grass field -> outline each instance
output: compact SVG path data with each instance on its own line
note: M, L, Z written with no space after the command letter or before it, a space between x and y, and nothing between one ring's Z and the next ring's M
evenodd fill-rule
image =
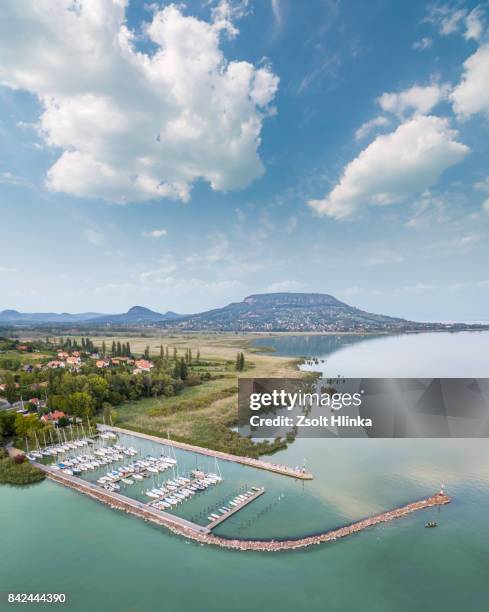
M212 372L212 379L194 387L188 387L178 396L167 398L149 398L141 401L127 403L115 410L117 424L122 427L165 437L169 431L172 438L215 449L255 456L273 450L262 443L254 448L249 440L241 438L232 428L237 423L238 387L238 377L297 377L303 375L297 368L298 361L257 352L250 346L255 335L231 334L167 334L153 337L110 336L91 338L98 345L104 340L109 347L113 340L130 343L133 353L143 352L146 346L150 346L150 354L158 355L161 343L172 354L174 346L182 356L186 349L191 348L194 357L199 349L202 361L212 362L213 366L207 369ZM245 353L246 371L238 373L233 368L238 350Z

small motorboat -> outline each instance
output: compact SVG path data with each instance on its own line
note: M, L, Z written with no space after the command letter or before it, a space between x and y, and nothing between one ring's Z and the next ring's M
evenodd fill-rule
M425 528L433 528L437 527L437 523L433 521L431 521L425 524Z

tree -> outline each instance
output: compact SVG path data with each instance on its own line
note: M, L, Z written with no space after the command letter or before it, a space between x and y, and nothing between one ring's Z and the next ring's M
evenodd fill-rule
M92 417L94 413L94 401L90 394L84 391L80 392L76 392L69 395L68 400L68 404L70 412L75 416L84 419L88 417Z
M103 356L107 355L106 354L106 344L104 340L102 343L102 347L101 351Z
M29 437L33 437L34 433L42 427L42 426L36 414L30 414L25 416L19 413L15 418L15 432L17 436L22 438Z
M70 420L65 416L63 416L59 418L57 422L57 426L58 428L62 428L67 426L70 424Z
M111 353L114 358L116 354L116 346L115 339L112 343Z
M162 344L160 346L160 359L163 359L164 357L164 348Z
M182 357L180 361L180 377L182 381L187 380L188 374L188 369L187 364L184 358Z
M237 354L235 367L236 371L244 371L245 361L244 353L242 352L238 352Z
M130 344L131 343L127 342L127 356L130 357L131 357L131 351Z
M109 394L109 385L107 381L104 377L97 375L93 374L88 376L88 388L87 390L94 399L96 408L101 408L104 401L108 398Z
M12 403L16 401L18 395L14 377L11 373L7 372L4 377L5 385L5 395L8 401Z
M149 346L146 346L144 353L144 358L147 360L149 360L150 354L150 350Z
M118 341L117 344L116 352L116 356L120 357L121 355L122 357L122 346L120 341Z
M176 360L177 358L178 353L177 348L175 345L173 348L173 359Z

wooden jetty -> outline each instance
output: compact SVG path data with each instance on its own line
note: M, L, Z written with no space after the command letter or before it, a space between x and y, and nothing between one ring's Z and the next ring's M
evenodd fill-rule
M210 531L246 506L265 493L265 488L261 488L256 490L253 494L249 496L234 507L233 507L228 511L220 516L216 519L208 524L207 527Z
M154 442L213 457L223 460L238 463L252 467L303 480L309 480L313 479L313 475L305 470L301 469L296 469L283 465L264 461L247 457L239 456L189 444L159 437L135 431L117 427L98 424L98 429L112 431L145 439Z

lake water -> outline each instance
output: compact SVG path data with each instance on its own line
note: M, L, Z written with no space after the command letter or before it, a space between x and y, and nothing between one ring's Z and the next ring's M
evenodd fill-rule
M194 544L48 481L28 488L0 487L0 591L62 591L70 594L69 610L140 611L247 611L257 606L269 611L408 612L415 610L486 612L488 608L489 532L486 521L489 513L489 445L486 440L464 440L300 439L272 459L295 466L305 460L316 478L310 482L301 482L230 463L219 462L225 482L178 509L177 514L205 523L201 513L245 485L266 486L266 494L223 523L217 533L247 537L279 537L311 533L342 524L433 493L443 481L454 500L446 507L421 512L396 522L379 526L343 540L301 551L277 554L232 552ZM376 338L312 336L307 339L263 338L263 345L274 346L281 355L308 355L327 360L321 366L328 375L363 376L487 376L489 333L431 334ZM212 460L181 451L176 452L182 472L196 467L214 469ZM430 531L423 527L427 520L437 520L439 527ZM144 442L141 451L154 452L155 446Z

